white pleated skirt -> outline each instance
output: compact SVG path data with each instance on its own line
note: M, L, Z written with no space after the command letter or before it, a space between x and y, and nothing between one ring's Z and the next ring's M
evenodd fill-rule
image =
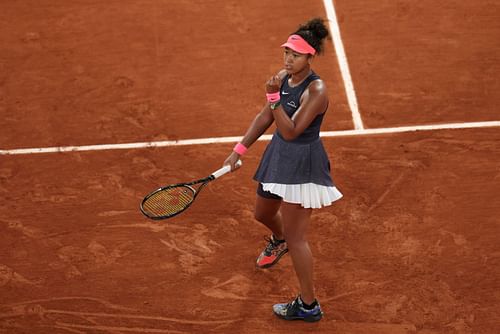
M342 193L334 186L325 186L312 183L300 184L288 184L266 183L262 183L263 189L264 191L268 191L282 198L286 203L300 204L305 208L309 208L318 209L329 205L343 197Z

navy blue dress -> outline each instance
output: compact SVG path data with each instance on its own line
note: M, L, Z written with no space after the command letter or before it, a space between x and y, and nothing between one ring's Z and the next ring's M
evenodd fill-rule
M325 112L315 118L310 125L302 134L293 140L288 141L283 138L278 129L274 133L271 141L268 145L263 155L258 168L254 176L254 180L263 183L294 184L299 184L312 183L325 186L335 186L330 175L330 165L329 160L319 135L320 129ZM299 85L291 88L288 84L289 74L284 78L280 93L280 104L290 119L300 106L300 99L304 91L312 81L319 79L319 76L313 72Z

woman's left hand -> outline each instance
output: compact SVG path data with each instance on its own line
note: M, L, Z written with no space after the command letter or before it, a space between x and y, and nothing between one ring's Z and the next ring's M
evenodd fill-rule
M279 75L276 75L272 77L266 82L266 93L272 93L279 92L281 85L282 80Z

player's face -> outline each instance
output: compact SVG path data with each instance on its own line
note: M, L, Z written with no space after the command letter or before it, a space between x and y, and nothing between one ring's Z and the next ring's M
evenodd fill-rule
M289 48L285 46L284 53L284 67L288 74L293 74L302 71L305 67L309 65L309 55L296 52Z

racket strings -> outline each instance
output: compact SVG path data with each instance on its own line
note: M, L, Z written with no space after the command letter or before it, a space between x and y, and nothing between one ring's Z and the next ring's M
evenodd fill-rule
M157 217L166 217L177 213L185 209L194 199L195 192L190 188L185 186L169 188L155 193L143 202L143 208L150 216Z

